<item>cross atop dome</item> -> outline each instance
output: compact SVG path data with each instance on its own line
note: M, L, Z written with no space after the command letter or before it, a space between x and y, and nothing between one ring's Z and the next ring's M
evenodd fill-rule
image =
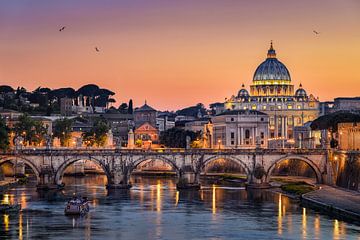
M268 51L267 58L276 58L276 53L273 47L273 43L271 39L270 48Z

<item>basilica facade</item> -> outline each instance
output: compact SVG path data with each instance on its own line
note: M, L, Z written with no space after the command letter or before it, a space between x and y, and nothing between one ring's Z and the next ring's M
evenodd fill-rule
M262 112L269 116L269 147L282 147L291 146L294 142L294 127L303 125L307 122L316 119L319 115L319 102L317 98L310 94L303 88L301 82L296 90L291 78L290 73L285 65L277 59L276 53L272 43L271 44L267 54L267 58L259 65L255 71L249 91L243 84L237 95L232 96L226 100L222 107L217 109L218 114L225 111L244 110L254 110Z

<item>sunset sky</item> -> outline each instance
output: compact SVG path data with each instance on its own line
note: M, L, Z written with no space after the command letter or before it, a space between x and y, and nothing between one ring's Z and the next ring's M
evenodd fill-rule
M220 101L237 93L243 83L249 88L256 67L265 59L270 40L273 40L278 57L289 69L293 82L297 87L301 81L308 93L312 93L323 101L330 100L339 96L360 96L360 0L304 0L300 1L278 0L259 0L253 1L243 0L183 0L179 1L123 0L63 0L59 1L39 0L5 0L0 2L0 85L23 86L30 90L40 86L54 88L71 86L76 89L84 84L93 83L116 92L117 105L132 98L136 107L144 103L145 98L152 107L161 110L174 110L201 102L205 104ZM67 26L63 32L57 30L62 26ZM101 52L95 52L95 46L99 48ZM312 30L320 32L317 36Z

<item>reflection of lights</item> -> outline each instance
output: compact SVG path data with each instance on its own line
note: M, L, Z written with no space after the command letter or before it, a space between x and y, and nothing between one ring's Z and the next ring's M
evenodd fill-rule
M158 181L156 191L156 207L158 212L162 211L161 210L161 184L159 179Z
M217 186L213 185L212 190L212 213L215 214L216 214L216 187Z
M318 237L319 237L320 233L320 216L318 215L316 215L314 222L314 226L315 236Z
M4 219L5 231L8 231L9 229L9 215L5 214L3 216Z
M22 210L23 209L27 207L27 204L25 192L22 192L21 194L20 201Z
M19 216L19 240L22 240L23 238L23 234L22 219L22 213L20 213Z
M282 194L279 194L278 207L278 234L281 235L282 233Z
M306 228L307 228L306 223L307 225L306 212L306 208L303 208L302 219L302 228L303 238L306 238L307 233Z
M178 205L179 199L179 191L176 191L175 205L176 207Z
M334 220L334 224L333 235L334 239L337 239L339 236L340 231L339 230L339 223L337 219Z
M2 204L10 204L9 195L10 194L5 194L2 201Z
M75 227L75 218L72 218L72 225L74 229Z

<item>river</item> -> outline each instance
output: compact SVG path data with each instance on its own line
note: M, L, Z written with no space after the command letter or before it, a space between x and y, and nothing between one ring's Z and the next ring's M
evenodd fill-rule
M2 197L4 201L12 202L17 201L21 203L23 209L20 214L1 215L0 239L138 239L283 239L360 239L360 226L337 220L309 209L301 207L298 203L282 195L266 191L247 191L242 188L208 184L204 183L201 191L176 191L176 178L158 178L138 176L132 178L133 186L130 190L108 192L105 187L106 180L104 175L77 178L73 177L64 177L64 182L66 186L63 191L42 193L37 191L33 183L9 189ZM64 207L66 202L74 193L89 197L91 204L91 211L83 217L68 217L64 215Z

